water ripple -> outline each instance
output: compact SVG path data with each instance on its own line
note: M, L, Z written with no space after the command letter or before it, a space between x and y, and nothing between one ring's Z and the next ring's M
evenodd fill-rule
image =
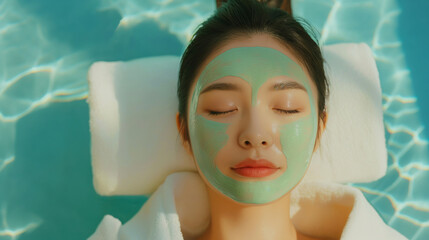
M351 184L361 189L386 222L411 239L429 239L428 223L429 213L427 183L429 182L428 139L423 133L424 127L419 118L419 109L417 105L417 100L413 93L411 82L410 72L405 62L401 42L397 35L397 19L401 12L395 0L383 0L371 1L367 0L355 1L337 0L333 1L327 0L295 0L294 5L294 13L307 19L316 26L321 34L320 41L325 44L345 42L365 42L371 47L379 70L383 96L384 120L386 131L389 167L386 176L376 182L365 184ZM355 19L366 19L364 24L359 25ZM324 9L330 13L323 12L315 14L316 9ZM328 16L321 20L320 15Z
M357 1L335 0L294 0L294 13L309 20L321 33L320 42L326 44L349 42L365 42L371 47L379 69L383 99L384 121L386 132L389 165L386 176L373 183L353 185L362 190L367 198L387 223L411 239L429 239L429 193L426 189L429 181L428 139L423 132L425 126L421 123L417 101L412 89L410 72L405 61L401 42L397 35L397 19L401 12L395 0L361 0ZM94 60L89 49L84 47L77 49L49 35L45 25L38 17L27 13L16 0L2 0L0 6L0 93L0 174L6 171L8 167L14 164L15 157L14 148L15 124L18 120L37 109L50 103L60 101L71 101L86 98L88 93L86 74L89 66ZM155 22L186 45L199 24L212 14L214 7L214 1L205 2L194 0L152 0L144 1L122 0L100 0L97 11L101 13L111 11L120 13L113 35L125 30L132 30L142 23L148 21ZM11 228L6 221L6 211L3 207L2 216L3 229L0 229L0 236L6 236L16 240L21 234L37 227L39 223L30 222L17 228ZM355 19L365 19L365 24L361 24Z
M31 231L37 228L41 223L39 222L30 222L24 225L24 226L13 228L9 225L7 218L7 210L5 205L4 205L1 212L2 226L3 229L0 228L0 237L9 237L10 240L16 240L23 234Z

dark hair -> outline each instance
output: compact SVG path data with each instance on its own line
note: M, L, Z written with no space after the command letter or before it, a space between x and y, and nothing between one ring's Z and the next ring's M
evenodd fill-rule
M324 118L325 112L325 100L329 94L329 88L324 69L324 60L317 42L316 43L303 26L305 26L313 36L312 29L308 23L301 19L299 21L281 9L270 7L255 0L230 0L224 4L208 19L199 26L190 43L183 54L180 67L177 92L179 101L179 115L181 123L180 133L184 141L189 141L189 134L187 126L187 104L189 96L189 92L198 71L205 59L217 48L221 46L227 41L239 36L249 36L256 33L266 33L277 39L282 43L296 55L299 61L308 69L310 76L314 81L318 91L318 104L319 122ZM319 139L320 130L318 130L317 139Z

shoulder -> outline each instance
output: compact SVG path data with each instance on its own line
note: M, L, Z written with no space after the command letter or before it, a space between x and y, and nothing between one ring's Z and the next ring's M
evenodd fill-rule
M386 224L376 211L366 199L360 190L354 187L346 185L334 183L328 183L312 182L308 183L300 184L291 196L291 217L298 231L313 236L327 236L332 239L339 239L343 240L356 239L357 235L361 239L394 239L400 240L407 239L394 229Z
M379 239L402 240L408 239L405 237L396 230L387 224L384 221L373 207L364 196L362 192L358 189L354 187L350 186L344 186L351 192L353 192L354 204L347 221L342 234L340 239L353 239L357 236L361 236L361 239Z

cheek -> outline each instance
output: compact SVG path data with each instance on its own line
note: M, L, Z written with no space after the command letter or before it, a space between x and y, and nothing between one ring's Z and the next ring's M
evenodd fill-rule
M195 124L190 126L191 140L192 144L196 147L193 150L197 161L213 161L214 156L218 154L219 150L223 148L228 140L228 136L226 132L228 124L211 121L206 119L199 115L195 115Z
M311 155L314 144L314 138L316 129L314 127L314 116L315 115L311 114L304 117L299 120L286 124L280 127L280 139L282 150L286 157L288 161L295 159L308 159Z
M240 155L241 153L237 147L237 136L235 135L231 135L236 133L236 124L229 124L229 125L226 130L226 135L228 136L227 140L223 145L222 147L217 153L214 157L214 161L217 168L223 173L227 173L230 169L232 163L237 162L237 159L240 159Z

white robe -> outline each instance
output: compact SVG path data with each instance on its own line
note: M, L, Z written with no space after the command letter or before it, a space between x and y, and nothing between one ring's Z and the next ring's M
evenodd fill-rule
M291 192L291 217L294 225L298 231L311 236L329 238L339 238L343 240L402 240L406 238L385 223L358 189L350 186L334 183L303 182ZM175 201L174 189L177 185L177 173L168 176L166 180L148 200L134 217L124 225L117 219L110 215L105 215L95 232L88 240L135 240L139 239L156 240L184 240ZM338 236L338 227L334 221L328 221L329 217L335 218L337 209L351 209L350 213L342 230ZM183 174L194 174L192 173L179 173Z

